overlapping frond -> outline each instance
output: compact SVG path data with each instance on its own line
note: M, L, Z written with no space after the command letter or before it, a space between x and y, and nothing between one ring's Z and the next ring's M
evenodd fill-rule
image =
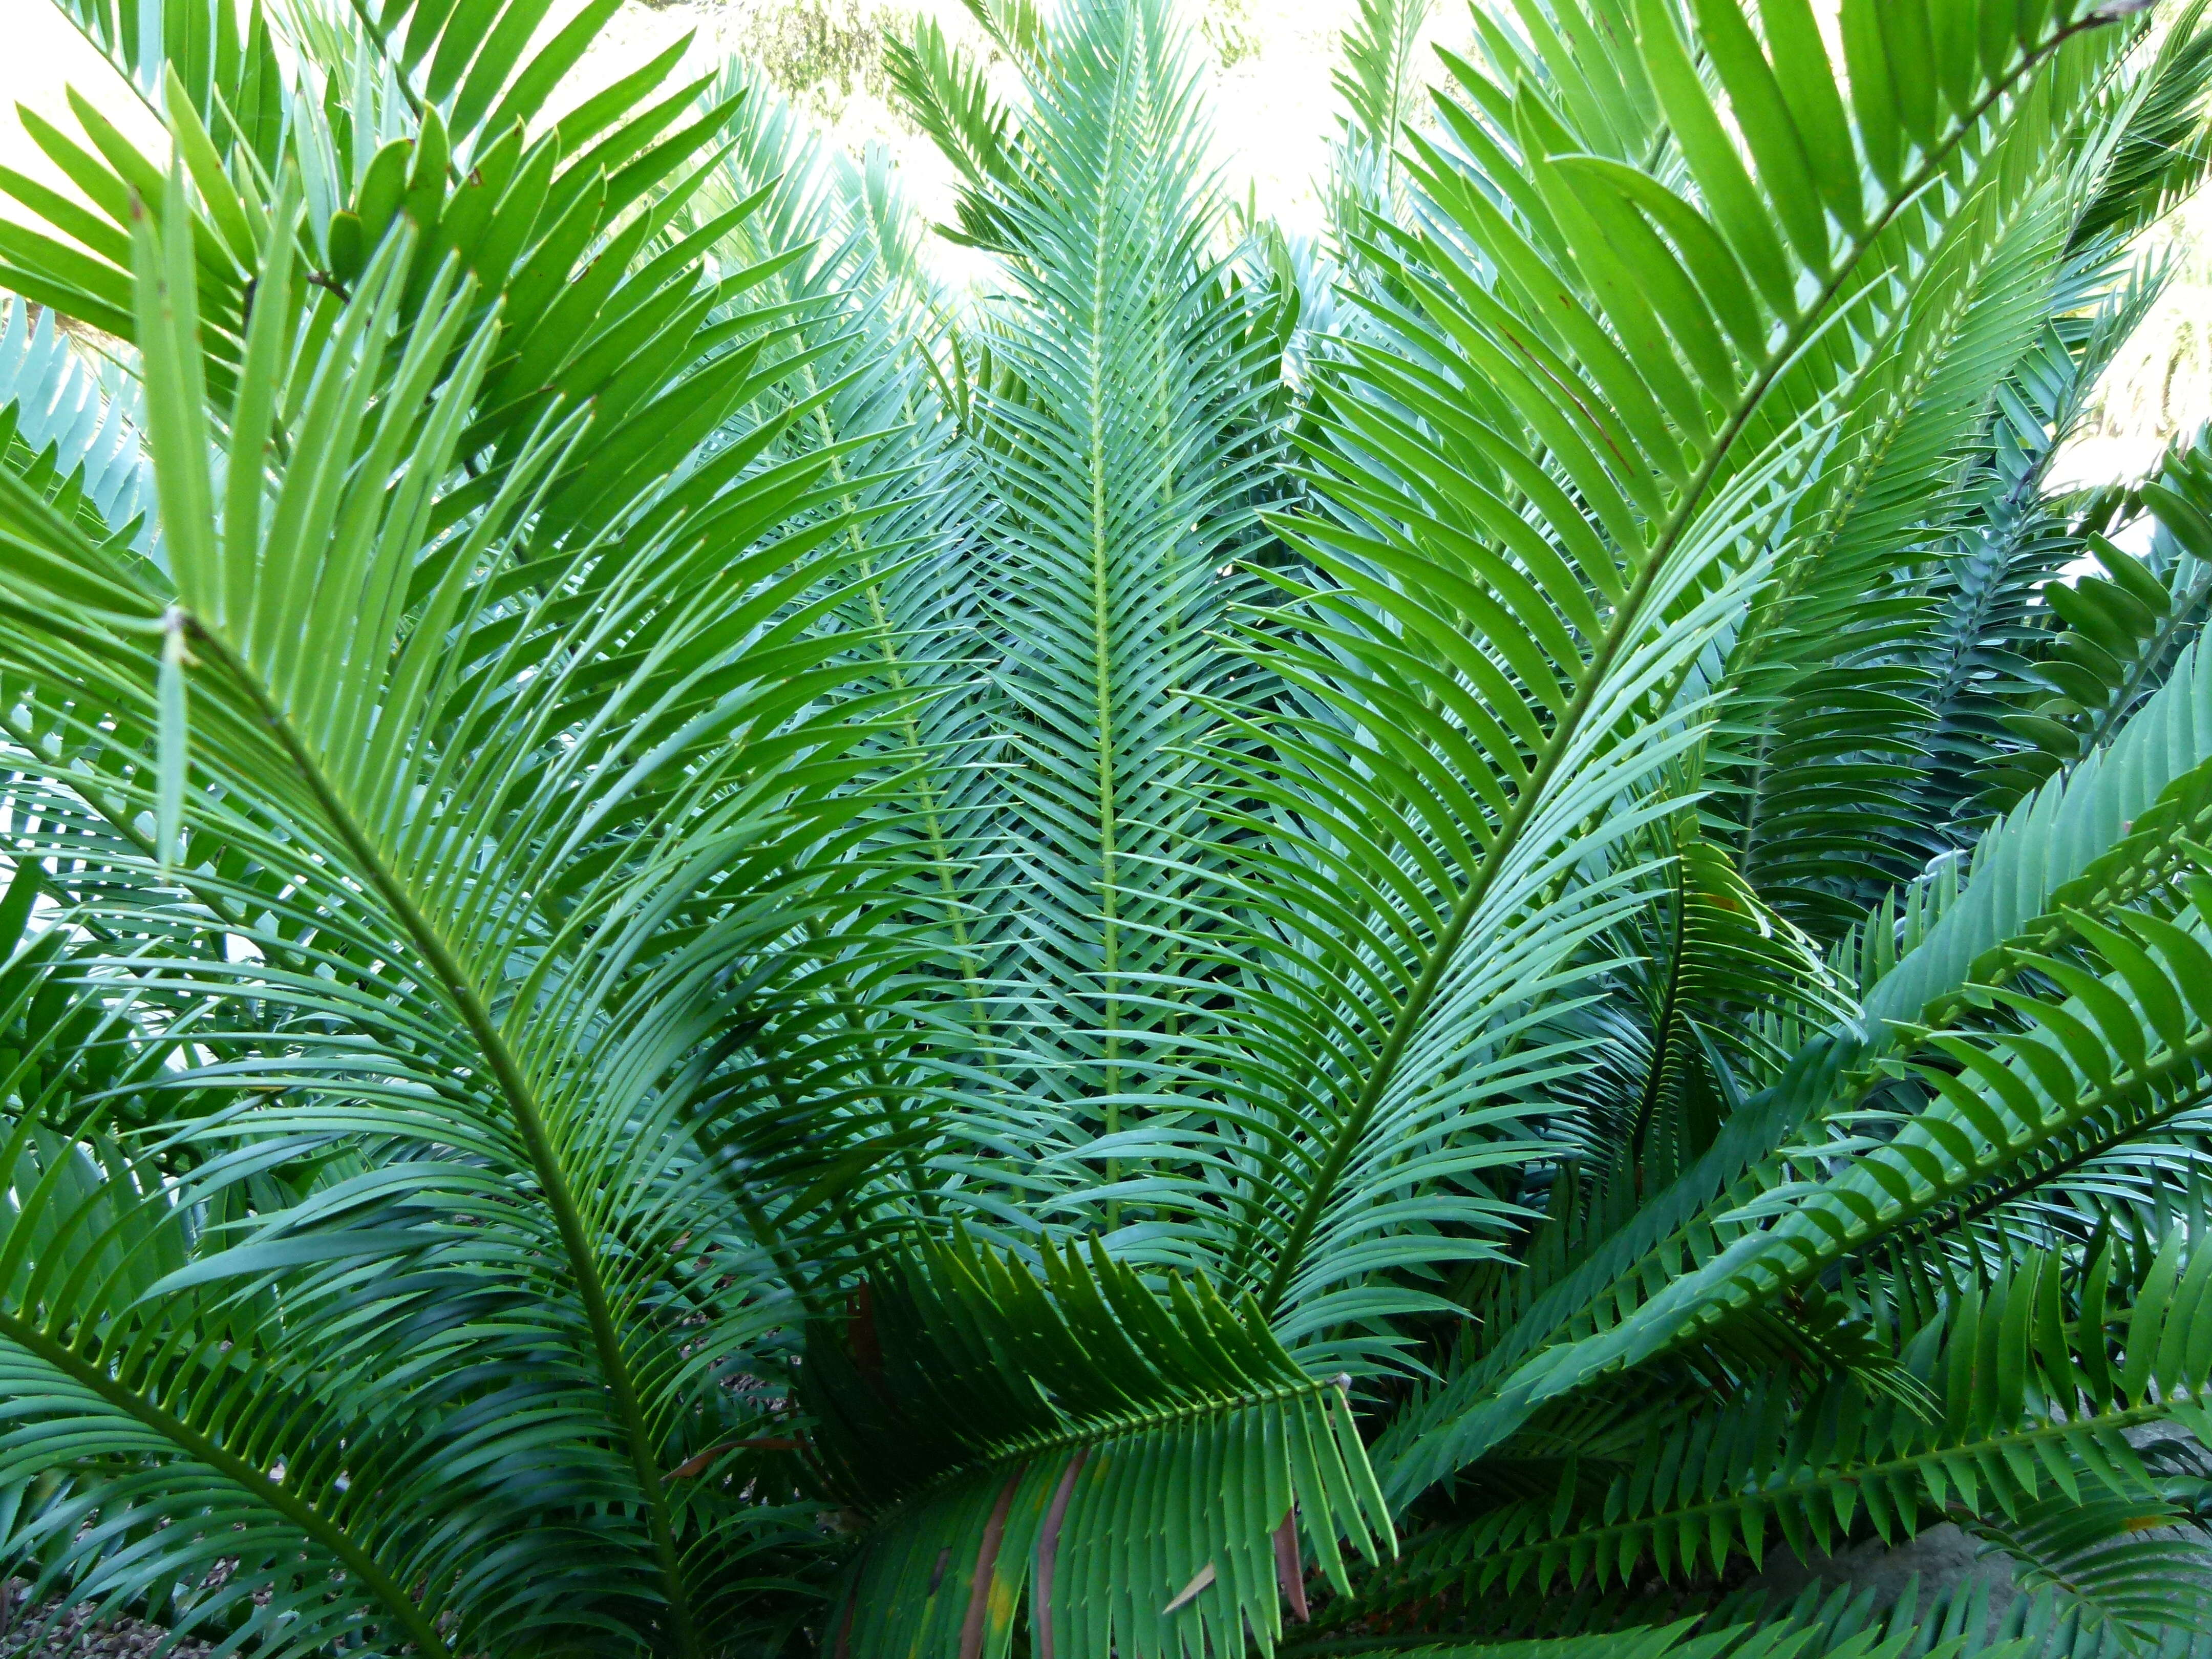
M2002 722L2028 663L2042 644L2050 618L2038 595L2069 564L2085 556L2086 537L2109 524L2112 502L2045 496L2045 482L2059 447L2075 431L2092 390L2118 348L2145 315L2163 286L2155 268L2136 270L2096 306L2085 327L2056 320L1997 392L1984 456L1966 488L1974 498L1956 548L1930 581L1936 616L1921 648L1930 678L1923 740L1928 756L1915 799L1918 816L1936 836L1951 835L1986 810L1977 796L1983 769L2014 740Z
M2212 1584L2201 1542L2181 1529L2182 1512L2155 1497L2115 1494L2080 1501L2056 1492L2008 1522L1985 1525L1987 1534L2021 1564L2023 1587L2053 1589L2087 1631L2112 1631L2140 1648L2157 1644L2176 1632L2212 1637Z
M978 396L976 455L992 493L998 558L987 604L1003 656L995 677L1005 707L1004 810L992 830L988 975L1020 1047L1028 1089L1084 1105L1068 1113L1071 1130L1117 1129L1122 1098L1148 1092L1145 1072L1179 979L1203 970L1190 921L1214 836L1199 799L1206 772L1191 751L1206 721L1201 700L1224 690L1231 671L1213 635L1224 608L1221 548L1249 519L1245 485L1267 447L1251 420L1260 394L1239 301L1215 269L1206 243L1219 209L1206 168L1194 64L1181 28L1164 5L1075 5L1056 21L1024 124L1027 183L994 198L1012 248L984 334L1005 383Z
M976 939L990 906L979 890L989 843L998 710L983 608L986 575L979 553L996 513L932 371L943 301L915 245L917 232L886 153L876 147L858 164L830 150L759 73L735 66L708 104L738 100L735 145L692 211L726 228L715 255L732 268L767 270L755 301L796 314L803 325L767 348L769 360L789 359L791 372L750 419L785 418L778 453L825 459L825 483L848 487L823 508L853 558L856 584L835 623L866 671L860 694L887 696L892 708L884 764L901 775L883 832L896 842L916 920L935 934L934 956L978 1044L988 1047L993 1009L982 982L987 962ZM759 194L766 198L743 216L727 211Z
M195 1152L190 1196L137 1179L146 1205L234 1206L163 1296L71 1282L112 1300L81 1305L34 1285L10 1313L10 1353L64 1423L105 1401L123 1460L147 1460L143 1515L252 1512L270 1540L211 1605L220 1611L292 1570L275 1540L291 1527L347 1588L309 1619L280 1598L283 1640L318 1647L365 1620L399 1620L425 1648L476 1630L633 1631L688 1652L757 1533L704 1525L738 1497L672 1483L694 1435L724 1439L761 1414L716 1373L775 1322L738 1308L762 1257L778 1243L736 1218L702 1238L695 1217L746 1182L733 1146L753 1097L720 1085L762 1067L816 1101L819 1140L849 1115L879 1140L880 1088L805 1048L811 1007L870 982L828 936L876 887L848 854L869 791L848 792L884 698L848 695L857 672L821 622L850 592L854 554L837 539L875 479L824 484L842 443L775 456L781 420L736 422L752 405L807 406L789 354L763 352L779 322L735 303L769 272L760 264L702 280L690 261L751 209L743 203L685 237L671 228L689 184L616 221L654 177L610 187L598 161L564 190L556 137L526 153L516 131L459 190L416 165L427 202L371 227L357 270L319 270L298 170L171 175L127 228L167 573L124 563L9 475L4 646L21 734L10 848L100 945L77 970L94 988L120 977L167 1007L206 1002L185 1074L236 1089L236 1105L170 1130ZM230 1548L226 1522L131 1555L129 1525L88 1544L100 1586L193 1589ZM192 230L237 207L253 301L234 360L204 351L203 302L245 290L197 258ZM21 1245L67 1194L17 1187ZM272 1208L252 1182L304 1164L324 1173ZM690 1358L675 1330L706 1315L733 1346ZM252 1285L286 1287L258 1320L224 1323ZM590 1524L599 1547L564 1563L562 1540ZM386 1534L379 1491L418 1518ZM129 1482L88 1497L125 1516ZM280 1391L289 1352L313 1366Z
M1952 218L1882 349L1872 353L1851 393L1852 418L1798 508L1814 520L1733 651L1729 736L1710 768L1716 781L1741 794L1736 836L1747 874L1786 915L1825 934L1935 851L1914 805L1929 688L1917 644L1929 628L1931 598L1917 565L1941 552L1967 504L1947 485L1960 453L1978 436L1995 386L2021 358L2057 300L2073 143L2021 123L1985 173L1976 203Z
M1478 1598L1492 1587L1636 1580L1652 1571L1667 1580L1718 1568L1740 1552L1754 1564L1781 1542L1801 1557L1832 1553L1863 1514L1882 1540L1907 1538L1958 1504L1966 1514L1988 1513L2022 1534L2048 1525L2050 1500L2067 1502L2078 1518L2110 1499L2163 1521L2172 1519L2125 1431L2175 1413L2191 1424L2212 1347L2197 1310L2212 1263L2178 1231L2140 1261L2108 1243L2080 1288L2067 1285L2056 1254L2035 1255L1986 1285L1951 1285L1932 1309L1897 1308L1884 1340L1920 1389L1883 1397L1841 1383L1799 1400L1778 1382L1686 1414L1672 1401L1576 1444L1551 1492L1496 1508L1443 1534L1398 1568L1411 1582L1374 1591L1387 1604L1426 1578Z
M1993 755L1984 765L1981 799L2002 811L2049 775L2068 769L2108 743L2130 713L2171 674L2180 653L2199 632L2212 591L2212 569L2197 549L2212 549L2212 523L2203 516L2212 489L2205 468L2212 455L2202 447L2170 457L2158 480L2144 486L2142 495L2156 515L2158 532L2148 559L2138 559L2094 532L2084 539L2100 571L2045 583L2040 592L2046 629L2036 651L2017 671L2027 689L2014 694L2000 720L2015 743Z
M1710 1148L1571 1273L1530 1301L1514 1323L1486 1341L1480 1357L1397 1419L1377 1449L1384 1489L1410 1496L1509 1435L1536 1406L1665 1352L1693 1329L1687 1309L1700 1306L1719 1319L1917 1220L1873 1173L1872 1211L1861 1213L1859 1197L1835 1200L1850 1217L1833 1237L1808 1212L1800 1238L1812 1254L1765 1236L1761 1218L1796 1212L1808 1190L1780 1191L1790 1173L1776 1155L1798 1130L1862 1099L1875 1075L1863 1071L1914 1027L1958 1009L1969 983L2000 971L2012 949L2039 951L2074 934L2063 910L2102 918L2169 885L2186 863L2208 750L2203 710L2208 682L2192 656L2096 763L2049 786L1982 840L1967 884L1866 994L1863 1019L1809 1041L1775 1085L1738 1108ZM1944 1192L1917 1188L1929 1206L1950 1205L2031 1150L2082 1127L2094 1105L2069 1097L2059 1113L1980 1145L1988 1172L1942 1163ZM1771 1249L1779 1279L1739 1278L1741 1261ZM1856 1177L1849 1168L1832 1178L1848 1188Z
M2147 70L2078 66L2089 81L2040 108L2024 104L1978 171L1979 199L1949 216L1850 395L1852 415L1800 501L1801 529L1776 583L1735 649L1729 741L1716 755L1715 775L1744 798L1733 810L1747 871L1787 913L1828 934L1893 880L1948 844L1985 679L2002 658L2012 610L2069 556L2047 521L2066 509L2039 500L2042 476L2108 356L2158 290L2155 275L2115 283L2115 244L2084 230L2110 192L2133 199L2117 158L2130 143L2177 119L2165 102L2193 108L2203 94L2170 50ZM2092 307L2106 313L2103 327L2080 318ZM2185 39L2197 18L2175 19Z
M1681 20L1655 5L1609 38L1674 130L1680 155L1650 173L1595 150L1589 111L1532 78L1503 85L1468 69L1467 102L1443 107L1449 146L1420 142L1416 177L1437 228L1401 240L1389 343L1354 344L1320 470L1325 513L1284 529L1306 568L1277 577L1290 599L1260 624L1261 650L1292 689L1223 763L1256 805L1239 819L1257 851L1235 902L1261 924L1234 954L1255 968L1230 1064L1242 1101L1234 1125L1211 1143L1185 1127L1115 1150L1205 1159L1204 1175L1174 1179L1182 1214L1230 1219L1229 1265L1298 1336L1434 1305L1376 1274L1491 1251L1500 1206L1478 1172L1522 1158L1505 1129L1560 1057L1520 1037L1533 1007L1570 1000L1602 964L1583 945L1655 884L1630 854L1677 763L1704 739L1709 651L1725 651L1794 533L1791 508L1874 343L1920 290L1917 248L1995 193L2009 158L2057 147L2107 52L2071 13L1966 49L1940 100L1911 110L1916 160L1890 154L1891 128L1850 140L1837 76L1815 34L1777 33L1779 68L1717 6L1694 38L1723 70L1724 94L1698 77ZM1807 185L1796 121L1819 115L1818 135L1868 145L1875 187ZM1723 107L1753 141L1757 177L1721 136ZM1550 35L1528 43L1524 61L1581 60ZM1794 116L1772 90L1778 73L1801 87L1808 112Z
M963 184L956 209L958 228L939 228L958 240L997 252L1011 251L1010 230L1004 222L1003 197L1034 188L1022 144L1021 118L994 94L988 82L988 66L951 40L937 19L917 19L911 38L895 35L885 41L886 68L893 91L910 119L952 161Z
M1250 1304L1232 1310L1206 1285L1171 1279L1160 1295L1094 1247L1089 1257L1046 1249L1041 1276L1013 1259L959 1245L933 1248L861 1293L842 1341L817 1328L807 1382L835 1483L878 1516L832 1626L845 1650L1004 1655L1024 1623L1037 1653L1273 1651L1287 1607L1304 1619L1308 1555L1338 1590L1349 1590L1345 1547L1370 1564L1394 1542L1340 1379L1311 1378L1291 1360Z

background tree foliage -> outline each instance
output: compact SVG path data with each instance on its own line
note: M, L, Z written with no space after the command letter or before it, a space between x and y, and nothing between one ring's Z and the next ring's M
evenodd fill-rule
M161 117L173 153L146 155L90 103L31 131L76 195L2 174L0 819L0 1556L35 1588L253 1652L1135 1655L1402 1650L1752 1659L2175 1651L2212 1639L2203 1394L2212 1373L2212 453L2185 447L2136 489L2054 491L2050 461L2161 278L2128 249L2202 174L2212 38L2190 1L1844 0L1829 33L1807 0L1529 0L1474 13L1475 50L1421 62L1418 5L1370 0L1348 38L1330 231L1314 242L1235 213L1215 187L1190 37L1164 0L975 0L1014 85L927 27L888 52L897 92L960 175L952 226L993 261L979 296L941 292L890 173L830 154L751 70L684 80L679 48L551 118L551 100L617 0L57 0ZM2021 1597L1770 1601L1743 1584L1770 1553L1898 1540L1949 1519L2017 1564ZM117 341L104 393L54 334L57 313Z

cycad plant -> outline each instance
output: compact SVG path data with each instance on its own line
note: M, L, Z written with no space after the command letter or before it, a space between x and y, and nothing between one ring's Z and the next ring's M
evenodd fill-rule
M2197 1516L2212 1498L2212 452L2184 443L2138 485L2059 489L2052 460L2164 272L2130 250L2203 172L2212 39L2188 0L1519 0L1434 24L1413 0L1369 0L1346 39L1344 125L1318 239L1237 212L1214 171L1198 62L1167 0L975 0L979 47L925 24L890 53L897 94L955 170L950 224L922 226L884 159L833 156L752 70L684 79L681 49L580 94L576 65L619 0L58 0L166 135L84 100L28 131L68 189L0 173L1 417L0 1559L38 1610L78 1603L253 1653L1109 1656L1432 1651L1658 1656L2172 1652L2212 1638ZM1944 1524L1978 1537L2021 1592L1785 1598L1774 1564ZM933 234L973 246L974 292L933 275Z

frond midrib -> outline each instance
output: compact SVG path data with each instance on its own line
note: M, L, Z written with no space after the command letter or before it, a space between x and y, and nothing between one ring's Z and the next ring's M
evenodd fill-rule
M1218 1394L1158 1406L1083 1416L1054 1429L1039 1431L994 1443L988 1450L951 1465L894 1500L900 1504L954 1481L1018 1461L1024 1461L1083 1447L1096 1447L1122 1437L1159 1430L1176 1424L1325 1395L1331 1389L1343 1390L1348 1379L1327 1376Z
M278 1513L332 1553L369 1589L405 1628L426 1656L446 1659L449 1650L433 1621L370 1553L342 1527L298 1495L183 1421L116 1381L103 1369L29 1322L0 1309L0 1335L31 1353L226 1478Z
M1793 320L1740 399L1649 550L1634 582L1624 595L1571 703L1555 725L1540 759L1523 781L1511 815L1485 850L1481 866L1453 910L1413 992L1401 1006L1385 1047L1300 1210L1259 1302L1272 1316L1296 1275L1299 1259L1413 1034L1439 987L1462 938L1547 788L1610 666L1646 619L1641 615L1645 600L1765 396L1810 339L1829 323L1828 310L1847 285L1851 274L1905 206L1936 177L1957 146L2000 98L2091 22L2077 22L2058 32L1959 117L1954 129L1892 193L1881 214L1870 220L1838 259L1834 274Z
M688 1659L699 1659L704 1651L694 1626L670 1511L651 1437L603 1279L538 1102L483 998L452 949L382 858L286 714L270 699L262 683L222 636L188 612L184 622L193 645L219 664L244 692L371 886L387 904L459 1012L514 1120L569 1261L648 1514L657 1562L666 1588L679 1650Z
M1936 179L1955 149L1991 107L2074 38L2105 21L2093 12L2064 26L2031 52L1958 117L1953 129L1891 192L1881 213L1869 221L1838 262L1835 274L1800 313L1715 441L1713 450L1691 480L1632 588L1625 595L1601 649L1604 661L1615 653L1663 558L1686 530L1691 514L1717 477L1721 460L1741 434L1758 404L1784 369L1829 319L1824 313L1844 290L1853 270L1903 209ZM1547 748L1545 757L1523 787L1526 793L1486 857L1481 884L1468 894L1478 901L1498 861L1497 849L1510 835L1516 836L1529 814L1526 809L1564 747L1557 732L1578 718L1601 671L1600 658L1594 658L1590 675ZM1451 1415L1421 1430L1405 1453L1504 1397L1504 1377L1492 1372L1484 1388ZM1440 958L1432 961L1414 998L1406 1005L1384 1060L1394 1064L1407 1035L1406 1014L1413 1013L1416 999L1424 1006L1441 977ZM1510 1332L1532 1362L1583 1310L1579 1304L1548 1332L1533 1335ZM1304 1235L1317 1224L1324 1188L1318 1186L1299 1217ZM1351 1137L1332 1149L1328 1174L1332 1182L1349 1158ZM1355 1115L1363 1123L1380 1099L1382 1089L1370 1083ZM1290 1276L1279 1270L1261 1305L1273 1309ZM1474 909L1463 901L1454 914L1453 945ZM1408 1502L1414 1494L1401 1492L1397 1501ZM1662 1249L1668 1240L1662 1238L1652 1249Z
M1784 1502L1806 1503L1839 1486L1856 1486L1866 1481L1915 1477L1931 1468L1940 1475L1946 1462L2011 1453L2027 1455L2043 1448L2059 1447L2099 1431L2118 1431L2164 1420L2172 1413L2172 1401L2150 1401L2139 1404L1960 1440L1893 1456L1824 1465L1789 1480L1673 1509L1661 1510L1587 1528L1571 1529L1483 1558L1484 1567L1567 1550L1602 1550L1607 1539L1632 1540L1638 1533L1697 1525ZM2033 1465L2040 1474L2049 1474L2040 1460Z

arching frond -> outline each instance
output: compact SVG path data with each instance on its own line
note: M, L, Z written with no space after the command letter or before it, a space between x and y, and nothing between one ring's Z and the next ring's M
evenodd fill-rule
M2130 1443L2127 1431L2175 1413L2193 1424L2199 1368L2212 1363L2196 1309L2212 1263L2177 1230L2154 1253L2136 1259L2108 1243L2081 1286L2064 1285L2057 1256L2036 1256L1987 1286L1952 1286L1931 1310L1894 1309L1888 1342L1919 1389L1889 1398L1833 1385L1799 1399L1778 1382L1685 1415L1668 1402L1607 1438L1574 1442L1550 1492L1497 1507L1433 1535L1368 1592L1375 1606L1443 1592L1480 1598L1493 1586L1516 1587L1689 1577L1742 1553L1755 1565L1778 1542L1801 1555L1831 1553L1863 1513L1883 1540L1906 1538L1954 1505L1984 1515L2024 1553L2101 1553L2090 1538L2099 1519L2131 1513L2152 1526L2175 1520ZM2156 1551L2109 1557L2110 1617L2145 1620L2141 1579ZM2186 1608L2149 1622L2187 1626Z
M1206 1287L1173 1280L1162 1297L1095 1248L1089 1260L1047 1250L1042 1278L1006 1258L960 1248L933 1249L902 1277L876 1283L855 1308L846 1341L820 1340L810 1351L810 1383L835 1481L864 1507L880 1511L834 1623L837 1641L855 1651L1006 1652L1026 1594L1031 1640L1037 1652L1271 1650L1282 1632L1282 1604L1304 1618L1307 1553L1346 1591L1345 1543L1370 1564L1394 1542L1340 1379L1310 1378L1289 1358L1250 1304L1232 1311Z
M703 1273L693 1209L718 1190L715 1154L744 1101L716 1095L718 1031L750 1024L755 1055L791 1038L746 1011L783 986L802 1031L808 979L875 884L848 855L866 793L842 797L882 700L839 695L855 673L816 623L854 580L823 475L835 448L774 462L769 425L706 439L790 374L736 302L760 271L700 283L682 245L632 270L629 258L680 198L617 230L592 280L556 283L587 241L557 230L494 295L401 214L349 285L307 281L297 173L254 204L253 306L228 398L211 416L199 311L206 283L190 229L210 207L181 167L133 231L134 313L168 570L125 564L9 477L3 647L25 735L9 814L14 846L98 945L79 969L94 987L122 976L161 1004L205 1002L186 1076L244 1090L242 1103L172 1129L197 1150L191 1193L111 1176L108 1193L196 1215L268 1164L325 1159L329 1174L274 1211L243 1195L206 1250L139 1300L118 1280L50 1279L67 1252L47 1254L6 1313L9 1352L54 1421L112 1420L114 1457L148 1462L141 1514L249 1513L264 1533L206 1616L293 1571L286 1528L346 1588L272 1603L285 1642L319 1647L366 1620L395 1621L428 1651L473 1630L635 1628L688 1651L755 1530L702 1528L707 1504L664 1474L747 1412L673 1333L741 1285ZM100 1592L198 1583L232 1547L226 1521L132 1556L126 1533L91 1534ZM96 1225L61 1188L17 1186L19 1256L47 1224ZM421 1486L409 1531L368 1512L381 1464ZM256 1325L220 1316L273 1273L287 1292ZM605 1548L580 1566L560 1553L594 1512ZM718 1228L735 1261L775 1242ZM542 374L554 385L519 410L512 390ZM318 1367L274 1391L289 1350ZM89 1499L124 1511L129 1483Z

